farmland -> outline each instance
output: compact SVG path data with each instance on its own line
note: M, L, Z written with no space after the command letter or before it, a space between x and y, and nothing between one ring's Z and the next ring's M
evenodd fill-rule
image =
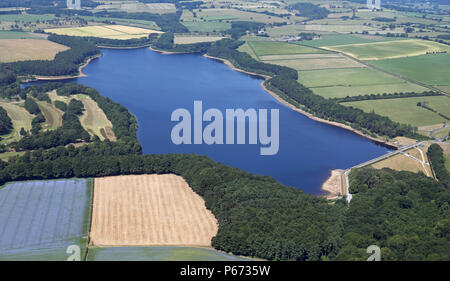
M328 98L342 98L348 96L363 95L368 94L410 92L422 92L427 90L427 88L407 82L394 76L367 67L365 68L331 69L327 69L304 71L299 71L299 82L312 89L315 93Z
M378 36L357 35L345 34L341 34L337 35L333 34L331 35L323 35L319 40L302 41L300 44L308 46L319 47L334 46L343 45L358 44L367 43L371 43L379 41L401 40L396 38L390 38Z
M68 49L68 47L52 42L46 40L34 39L0 39L0 62L10 62L28 60L50 60L54 59L55 55L60 52Z
M219 36L187 36L177 35L176 37L175 35L174 42L176 44L190 44L204 42L212 42L220 40L224 38L225 37Z
M217 222L211 212L205 208L203 199L192 191L185 181L180 176L170 175L141 175L137 176L123 176L100 178L95 179L94 203L92 225L90 236L92 244L96 246L153 246L160 245L210 246L211 239L217 232Z
M343 105L356 107L368 112L374 111L376 113L390 118L394 121L415 126L423 126L442 123L446 121L443 117L422 107L417 106L417 102L425 103L432 108L446 115L450 115L450 98L446 96L438 96L434 97L420 97L395 99L379 100L369 100L363 101L342 103Z
M222 9L213 8L211 9L194 9L193 12L184 10L181 19L185 22L197 20L214 21L252 21L266 23L282 22L286 20L280 17L273 16L269 16L264 14L226 8ZM195 17L193 13L195 11Z
M185 21L181 23L190 30L190 32L208 33L209 32L219 32L227 30L231 27L231 24L226 22L212 21L206 21L208 22L200 21Z
M97 6L93 11L101 11L105 10L114 11L120 11L133 13L138 12L142 12L161 13L159 14L166 13L175 13L176 9L175 5L171 3L142 3L135 1L130 2L126 1L115 1L113 2L106 2L101 5Z
M160 247L156 246L154 247L121 247L99 248L94 247L89 250L88 260L91 261L168 261L236 261L249 260L247 259L225 254L208 248L199 248L172 246L168 246Z
M44 34L40 34L25 32L5 31L0 31L0 39L45 39L47 36Z
M33 181L9 183L0 190L0 219L2 226L0 233L0 260L65 260L68 256L66 252L67 247L71 245L78 245L82 250L82 257L85 250L89 224L91 192L90 180L71 180Z
M275 64L286 66L300 71L303 70L333 69L340 69L353 68L351 69L363 67L363 65L355 61L343 56L339 56L331 57L326 55L322 57L306 58L294 60L289 56L285 58L277 60L269 60L271 61L263 60L263 61Z
M160 34L163 32L156 30L146 29L135 27L126 26L118 25L106 25L102 26L93 26L70 28L62 28L46 29L45 32L50 33L61 35L65 35L87 37L96 37L112 39L124 40L129 39L147 37L150 33L156 33Z
M267 41L248 41L247 43L253 50L257 56L279 55L302 54L314 54L329 53L326 51L320 50L300 45L281 42Z
M446 88L445 86L450 86L450 53L443 54L431 54L412 57L374 61L370 61L369 63L393 73L397 73L410 79L431 85L443 86L443 90L450 93L450 89Z
M324 48L345 53L360 60L374 60L405 57L422 55L431 52L439 52L450 51L450 47L439 43L422 40L399 40L395 41L381 42L372 43L354 44L338 46L326 47Z

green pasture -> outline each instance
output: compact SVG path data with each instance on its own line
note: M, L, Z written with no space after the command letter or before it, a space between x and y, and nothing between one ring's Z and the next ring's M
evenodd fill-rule
M419 126L423 126L442 123L447 120L433 112L421 107L417 106L417 102L425 103L430 107L446 115L450 115L450 98L446 96L433 96L431 97L423 97L405 98L376 100L371 100L354 102L342 103L344 105L359 108L366 112L374 112L383 116L387 116L394 121L419 127Z
M435 85L446 86L450 85L450 53L444 53L442 54L432 54L410 57L391 59L372 61L367 62L393 73L397 73L407 78L431 85Z
M89 248L88 261L238 261L249 260L246 259L226 254L216 251L212 249L187 247L165 246L157 246L153 247L120 247L98 248Z

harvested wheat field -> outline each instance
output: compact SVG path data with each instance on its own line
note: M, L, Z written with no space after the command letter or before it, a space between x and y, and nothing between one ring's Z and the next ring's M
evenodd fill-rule
M0 62L11 62L29 60L53 60L56 54L62 51L69 49L67 46L61 45L50 41L38 39L0 39Z
M172 245L195 246L210 246L212 237L216 235L218 228L217 221L211 212L207 210L203 199L193 191L181 177L174 175L129 175L99 178L94 179L94 196L92 224L90 236L92 244L96 246L155 246Z

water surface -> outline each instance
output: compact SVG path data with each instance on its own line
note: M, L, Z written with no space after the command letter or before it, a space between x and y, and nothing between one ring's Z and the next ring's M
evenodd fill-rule
M145 154L154 153L194 153L208 156L216 161L257 174L271 176L283 184L301 188L309 193L318 194L322 183L329 176L332 169L344 169L386 153L388 149L351 132L337 127L314 121L284 106L260 87L261 79L232 70L223 63L197 55L164 55L146 49L120 50L104 49L102 57L91 62L83 71L88 76L76 79L77 82L97 89L100 93L125 106L137 117L139 126L138 136ZM225 112L225 108L260 109L279 109L280 121L280 143L278 155L270 156L259 155L260 145L174 145L171 140L171 130L176 123L170 120L173 110L184 107L193 113L193 100L202 100L204 109L217 108Z

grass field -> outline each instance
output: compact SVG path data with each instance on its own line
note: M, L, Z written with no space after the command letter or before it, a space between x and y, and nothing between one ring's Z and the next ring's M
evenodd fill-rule
M53 130L61 126L62 124L62 118L63 112L57 108L52 104L48 103L44 101L40 101L36 100L36 102L38 105L46 120L46 121L43 125L42 123L42 128L45 130Z
M399 38L390 39L392 38L377 36L354 35L348 34L340 34L338 35L324 35L319 39L317 40L301 41L300 44L308 46L319 47L334 46L341 45L356 44L369 43L385 41L391 41Z
M385 42L368 43L347 45L327 47L324 48L345 53L361 60L374 60L405 57L422 55L428 52L440 52L445 51L450 52L450 47L436 42L413 39L411 40L401 40Z
M290 43L271 41L247 41L248 45L250 46L257 56L279 55L302 54L316 54L327 53L329 52L317 49Z
M444 143L442 143L439 145L443 148L444 156L446 160L445 164L447 168L447 169L450 173L450 143L448 142Z
M25 32L5 31L4 31L0 31L0 39L45 39L47 35Z
M343 103L343 105L356 107L368 112L374 111L376 113L385 116L387 116L394 121L406 124L410 124L417 127L442 123L446 121L443 117L426 109L417 106L417 102L426 102L428 106L435 109L448 116L450 115L450 98L446 96L434 96L432 97L421 97L407 98L363 101Z
M298 59L293 59L289 57L291 56L286 56L286 59L275 60L265 61L275 64L289 67L300 71L303 70L333 69L356 68L360 68L365 66L358 62L343 56L339 57L326 57L320 58Z
M428 165L429 161L426 152L429 145L410 149L405 152L383 160L373 164L372 167L377 169L388 168L399 171L408 171L416 173L420 172L432 178L432 174L430 166ZM421 150L422 154L418 151ZM424 163L422 166L422 161Z
M20 105L8 102L0 102L0 106L1 106L7 111L8 115L11 119L13 124L13 132L6 136L2 136L2 143L8 143L14 141L20 140L20 131L22 127L27 131L31 130L31 122L34 117Z
M422 92L427 90L427 88L410 83L391 75L369 68L351 68L347 69L327 69L307 71L299 71L299 82L306 86L311 88L315 93L328 98L342 98L347 96L351 96L369 94L404 92Z
M91 26L71 28L63 28L45 29L45 32L50 33L61 35L77 36L86 37L96 37L112 39L124 40L136 38L140 38L145 37L152 33L156 33L161 34L161 31L128 26L118 25L105 25L101 26Z
M212 21L206 21L208 22L200 21L183 21L182 24L188 28L190 32L200 32L204 33L209 32L218 32L227 30L231 28L231 24L226 22Z
M44 15L24 14L19 14L15 15L11 14L7 14L5 15L0 15L0 22L17 22L15 21L24 22L36 22L37 20L41 21L45 21L55 19L55 15Z
M250 21L266 23L282 22L287 20L280 17L273 16L269 16L264 14L244 11L236 10L238 9L226 8L221 9L215 8L210 9L203 9L202 8L200 12L198 8L193 11L196 13L197 17L194 17L193 13L188 11L183 11L181 19L184 21L192 21L196 19L198 20L215 21L223 20L224 21Z
M211 249L205 248L179 247L163 246L165 247L121 247L99 248L91 248L89 251L88 260L91 261L244 261L249 259L247 259L225 254Z
M412 57L392 59L373 61L367 62L390 72L397 73L407 78L431 85L438 85L443 86L443 90L447 90L450 94L450 53L446 53L444 54L431 54Z
M113 127L112 123L109 121L102 109L100 109L97 103L88 96L84 95L80 100L83 102L85 109L82 116L80 116L80 122L84 129L92 135L97 135L101 140L108 139L113 141L117 140L112 129Z
M299 82L308 87L339 86L362 86L386 84L393 84L404 83L404 81L391 75L369 68L353 68L351 69L328 70L302 71L299 74Z
M258 58L251 47L249 46L247 42L246 43L240 46L239 45L238 51L247 53L255 59L259 60L258 59Z
M62 51L69 49L68 47L52 42L46 40L34 39L0 39L0 62L10 62L28 60L53 60L56 54Z
M118 176L95 179L92 227L90 237L94 246L160 246L164 245L195 246L210 246L212 237L217 233L217 221L210 211L206 209L203 199L193 191L181 177L174 175L138 175L136 176Z
M176 44L191 44L205 42L214 42L222 39L225 37L219 36L183 36L177 35L176 37L175 35L174 42Z
M79 16L82 18L90 22L97 22L102 23L107 20L108 21L112 21L116 23L116 24L133 25L141 26L145 28L153 29L154 30L160 30L160 29L155 22L151 21L144 20L130 19L116 18L108 17L104 17L84 16Z
M0 222L2 226L0 230L0 260L65 260L69 256L66 252L68 245L78 245L82 251L82 257L85 250L90 218L91 186L89 180L74 179L71 180L33 181L9 183L0 190Z
M354 32L352 33L358 32L360 33L364 31L377 31L378 29L374 27L366 26L362 24L343 24L337 23L339 24L309 24L303 25L305 31L318 32L316 31L329 32L347 33Z

